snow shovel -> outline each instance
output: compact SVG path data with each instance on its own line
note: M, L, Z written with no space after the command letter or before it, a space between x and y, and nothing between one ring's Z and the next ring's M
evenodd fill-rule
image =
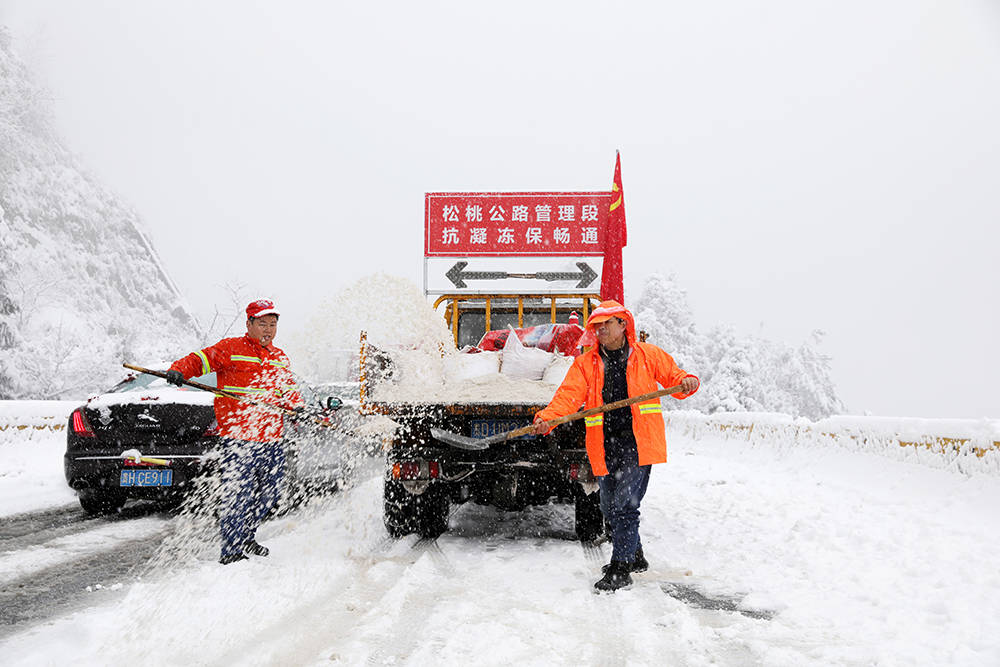
M530 424L523 427L484 438L475 438L452 433L431 426L430 430L431 436L437 440L461 449L474 451L487 449L492 445L514 438L529 434L534 431L536 424ZM632 404L646 401L682 391L681 385L680 385L617 401L549 420L542 423L550 428L564 423L627 406Z

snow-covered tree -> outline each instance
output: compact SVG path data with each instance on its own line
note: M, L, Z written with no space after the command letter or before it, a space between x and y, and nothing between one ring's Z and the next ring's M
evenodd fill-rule
M647 281L633 310L635 314L637 328L646 332L657 345L670 352L680 366L704 366L705 338L697 332L693 314L689 306L686 291L677 284L674 276L665 277L659 274L653 274Z
M649 333L649 341L668 351L681 367L698 375L702 382L702 390L685 402L665 401L667 409L696 409L706 412L761 411L778 412L818 419L844 410L830 376L830 359L818 350L823 334L816 332L798 348L753 336L740 338L730 326L715 327L705 335L697 330L685 290L678 285L674 276L653 275L647 281L634 307L638 328Z
M0 401L12 398L14 390L13 377L11 366L13 362L13 351L15 347L16 333L15 318L19 309L10 296L8 285L9 277L13 264L12 254L4 241L8 234L8 230L4 218L4 211L0 206Z
M816 419L845 411L845 407L837 396L834 384L830 376L830 368L831 357L820 352L819 347L825 332L815 329L811 335L793 354L794 370L786 380L795 395L800 398L801 414L812 419Z

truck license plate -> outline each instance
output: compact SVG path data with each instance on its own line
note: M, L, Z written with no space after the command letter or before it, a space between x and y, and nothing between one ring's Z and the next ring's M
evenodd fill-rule
M172 469L161 469L139 470L132 469L130 470L122 470L120 476L120 487L167 487L172 486Z
M527 421L521 420L485 419L483 420L471 420L470 425L470 436L476 438L485 438L504 433L528 425ZM532 434L519 437L527 439L534 438Z

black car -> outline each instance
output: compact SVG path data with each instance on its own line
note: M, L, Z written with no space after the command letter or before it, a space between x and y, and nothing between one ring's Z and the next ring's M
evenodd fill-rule
M202 390L170 385L158 377L146 374L131 374L107 392L92 398L71 413L67 430L67 448L64 459L65 476L70 487L77 490L82 509L93 514L116 512L130 499L152 499L170 505L179 503L191 486L192 480L210 466L218 439L217 424L213 407L214 395ZM333 476L339 464L341 444L336 437L336 429L322 428L313 422L309 424L292 424L287 430L290 479L297 479L296 446L325 449L324 459L334 461L324 473ZM305 387L301 389L312 414L330 419L341 403L337 398L319 397ZM217 386L215 373L211 373L192 380L211 386Z

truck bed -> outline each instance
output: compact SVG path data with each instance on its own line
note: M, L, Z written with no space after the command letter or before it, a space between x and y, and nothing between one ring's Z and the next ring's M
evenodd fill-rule
M449 416L506 417L533 417L539 411L546 407L547 402L482 402L474 401L454 403L368 401L365 406L374 412L403 421L431 419Z

